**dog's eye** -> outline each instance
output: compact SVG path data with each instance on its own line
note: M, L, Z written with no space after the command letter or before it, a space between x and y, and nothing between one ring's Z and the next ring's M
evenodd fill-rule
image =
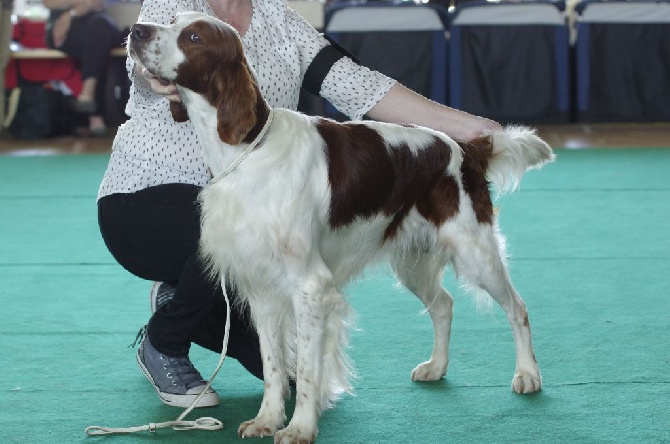
M201 40L199 36L195 33L191 33L189 37L192 42L196 43L200 43Z

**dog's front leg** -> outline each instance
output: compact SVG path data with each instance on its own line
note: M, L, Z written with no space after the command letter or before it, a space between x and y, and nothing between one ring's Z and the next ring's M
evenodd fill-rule
M250 305L258 332L263 364L264 388L264 394L261 407L255 419L243 422L239 427L238 433L241 438L273 436L283 426L286 419L285 412L285 398L289 392L285 358L284 342L285 338L282 334L281 322L285 318L278 313L267 310L267 306L257 307L252 303Z
M278 432L275 436L275 444L306 444L314 442L318 433L317 422L327 398L327 381L323 381L324 345L326 339L328 313L334 304L340 304L342 300L341 294L328 283L322 285L318 279L302 288L294 303L295 309L297 329L297 364L296 387L296 406L292 419L286 428Z

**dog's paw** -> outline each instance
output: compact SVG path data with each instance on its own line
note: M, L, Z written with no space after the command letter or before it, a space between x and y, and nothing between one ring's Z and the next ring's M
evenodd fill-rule
M446 371L447 367L446 364L439 364L431 360L418 365L411 373L411 379L414 381L435 381L440 379L446 375Z
M267 437L275 435L281 426L272 421L262 419L258 417L255 419L243 422L238 429L238 434L241 438L254 437Z
M536 392L541 390L542 384L541 379L539 372L529 371L517 370L514 376L512 383L512 390L517 393L531 393Z
M277 432L274 437L274 444L311 444L315 442L317 433L316 431L308 432L310 431L303 431L298 427L292 426L290 423L287 427Z

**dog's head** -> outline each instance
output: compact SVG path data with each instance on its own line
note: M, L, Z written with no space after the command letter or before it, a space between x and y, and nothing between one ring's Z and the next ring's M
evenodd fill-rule
M261 100L254 78L247 64L239 34L233 27L211 16L194 12L177 14L172 24L167 26L149 23L137 23L132 26L127 44L129 54L152 74L165 83L174 83L182 91L186 89L202 96L217 112L217 128L220 139L229 144L240 143L257 123L256 110L257 101ZM175 121L184 121L188 119L187 111L181 103L171 102L170 106Z

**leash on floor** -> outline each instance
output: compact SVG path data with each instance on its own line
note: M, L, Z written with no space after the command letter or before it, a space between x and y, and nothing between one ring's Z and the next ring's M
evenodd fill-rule
M230 321L230 304L226 289L225 281L225 277L222 277L221 284L227 309L222 350L218 364L213 374L202 391L189 407L184 410L174 421L170 421L157 423L151 423L140 426L120 428L115 428L99 426L90 426L85 429L85 433L90 436L94 436L112 434L125 434L145 431L154 432L158 429L171 427L169 428L180 431L193 430L204 430L215 431L223 428L223 423L218 419L211 417L202 417L192 421L185 421L184 419L195 407L204 394L210 387L221 368L226 355L229 337Z

